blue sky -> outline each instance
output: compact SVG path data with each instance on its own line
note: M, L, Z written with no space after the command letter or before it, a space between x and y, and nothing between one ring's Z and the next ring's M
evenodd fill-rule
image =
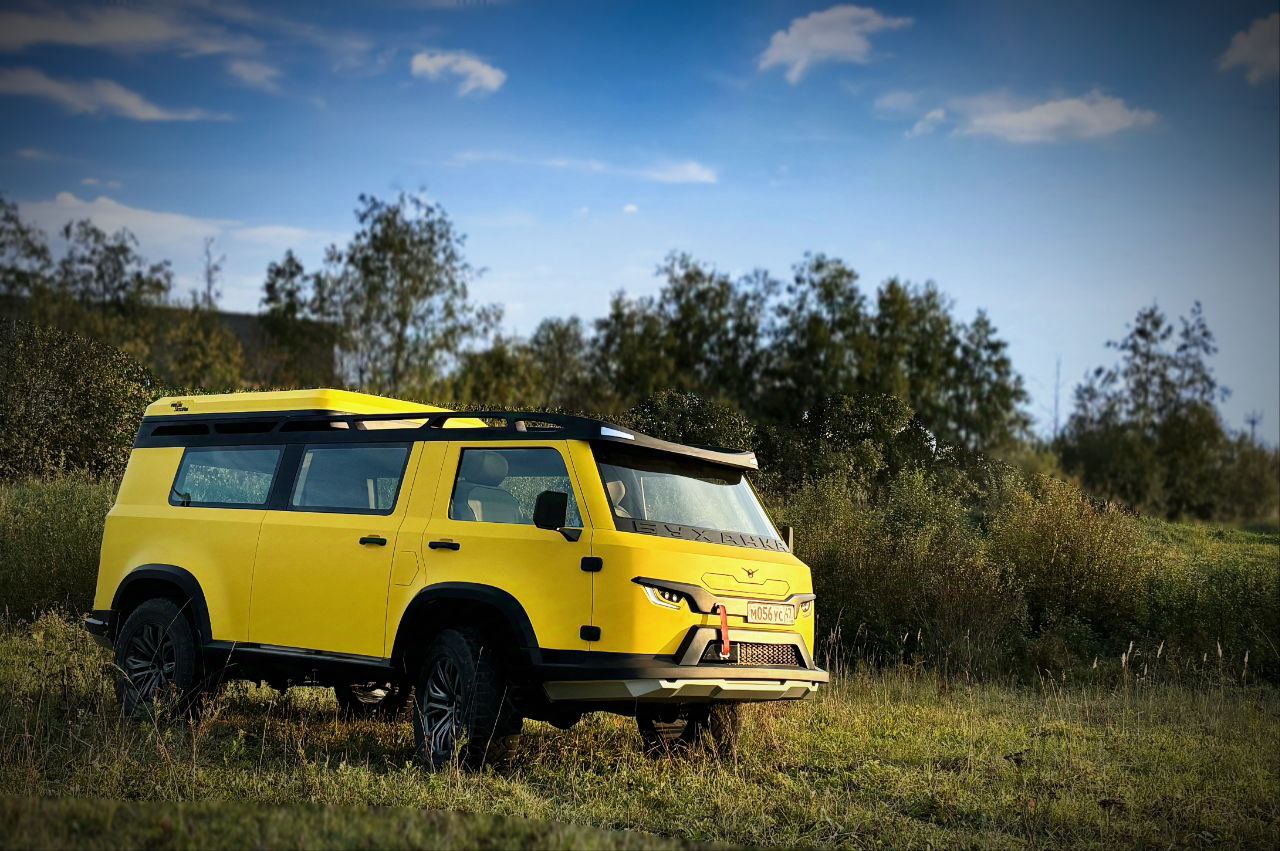
M891 275L938 282L965 317L985 307L1011 345L1041 428L1051 424L1055 365L1061 358L1064 411L1072 385L1092 366L1112 359L1104 347L1144 303L1182 314L1199 298L1220 341L1217 374L1234 391L1223 412L1236 428L1250 409L1263 412L1262 435L1280 442L1280 18L1276 2L1030 4L1018 2L939 4L509 2L405 0L381 4L131 3L0 4L0 189L47 229L81 215L135 230L149 256L170 258L184 288L194 284L204 236L225 253L224 307L255 310L265 265L292 246L309 265L349 233L357 194L426 189L468 234L468 258L486 271L472 290L477 299L505 304L507 330L525 333L546 315L599 316L613 291L652 292L654 267L670 249L686 250L733 273L763 266L782 276L805 251L824 251L852 263L869 289Z

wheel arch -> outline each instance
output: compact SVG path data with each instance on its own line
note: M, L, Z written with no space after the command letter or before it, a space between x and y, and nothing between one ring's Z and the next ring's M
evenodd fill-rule
M447 582L426 587L413 598L400 619L392 648L391 661L397 667L405 666L408 660L423 649L430 636L445 628L477 626L494 631L518 662L533 663L540 649L530 619L519 601L507 591L491 586L477 583Z
M167 564L146 564L135 568L126 575L118 586L113 597L111 608L114 614L112 637L116 636L124 621L136 606L147 599L161 598L173 600L188 618L196 634L198 644L204 644L213 640L208 607L203 590L195 576L180 566Z

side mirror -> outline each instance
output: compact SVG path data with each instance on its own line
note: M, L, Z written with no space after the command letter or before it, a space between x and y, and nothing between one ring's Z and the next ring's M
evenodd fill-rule
M783 541L790 552L794 553L794 527L789 525L780 527L779 532Z
M569 494L559 491L547 490L538 494L535 502L533 518L534 524L537 528L560 532L569 541L578 541L582 530L566 528Z

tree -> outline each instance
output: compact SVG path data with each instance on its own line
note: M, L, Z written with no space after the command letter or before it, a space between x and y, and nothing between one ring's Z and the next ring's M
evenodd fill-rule
M0 296L12 298L31 298L35 293L49 288L52 265L52 256L44 233L22 221L15 205L0 195Z
M344 374L359 387L391 394L426 388L443 377L468 342L484 337L501 319L498 306L474 306L468 299L468 284L476 275L463 256L464 237L456 232L443 208L422 198L401 193L393 203L362 194L355 212L359 229L345 248L329 247L325 269L316 280L316 303L321 318L334 321L340 330L339 350Z
M314 275L309 275L292 251L287 251L281 261L269 264L263 286L262 320L268 343L263 353L262 378L268 386L277 387L321 386L333 383L333 350L338 341L338 330L334 324L324 320L324 307L318 303Z
M1056 445L1066 470L1078 474L1087 488L1103 497L1174 518L1184 516L1207 518L1217 515L1222 499L1222 473L1230 439L1215 406L1229 391L1219 386L1207 361L1218 351L1199 302L1194 305L1189 317L1182 317L1177 328L1155 304L1140 310L1123 338L1107 344L1121 355L1118 364L1096 368L1075 391L1075 409Z
M539 378L539 403L558 409L591 410L604 410L605 396L592 370L592 357L591 342L580 319L573 316L565 319L549 318L542 321L528 340L527 347L528 356L536 367Z
M871 345L872 327L865 297L857 286L858 274L841 261L820 255L808 255L795 267L792 280L786 285L781 303L776 306L778 322L769 335L770 357L766 370L768 385L760 406L767 417L777 421L793 420L831 396L852 396L859 392L858 373L866 362Z

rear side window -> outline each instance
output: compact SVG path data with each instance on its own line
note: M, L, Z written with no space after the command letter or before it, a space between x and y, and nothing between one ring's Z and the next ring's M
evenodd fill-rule
M290 508L296 510L364 514L388 514L394 509L409 453L409 445L347 446L306 446L290 501Z
M538 494L547 489L568 493L567 526L580 529L582 523L574 493L563 458L557 450L549 448L517 448L513 449L463 449L449 510L449 518L456 520L532 525L534 508Z
M278 466L282 450L278 447L246 448L189 448L185 452L169 496L170 505L205 507L233 507L252 508L265 506Z

